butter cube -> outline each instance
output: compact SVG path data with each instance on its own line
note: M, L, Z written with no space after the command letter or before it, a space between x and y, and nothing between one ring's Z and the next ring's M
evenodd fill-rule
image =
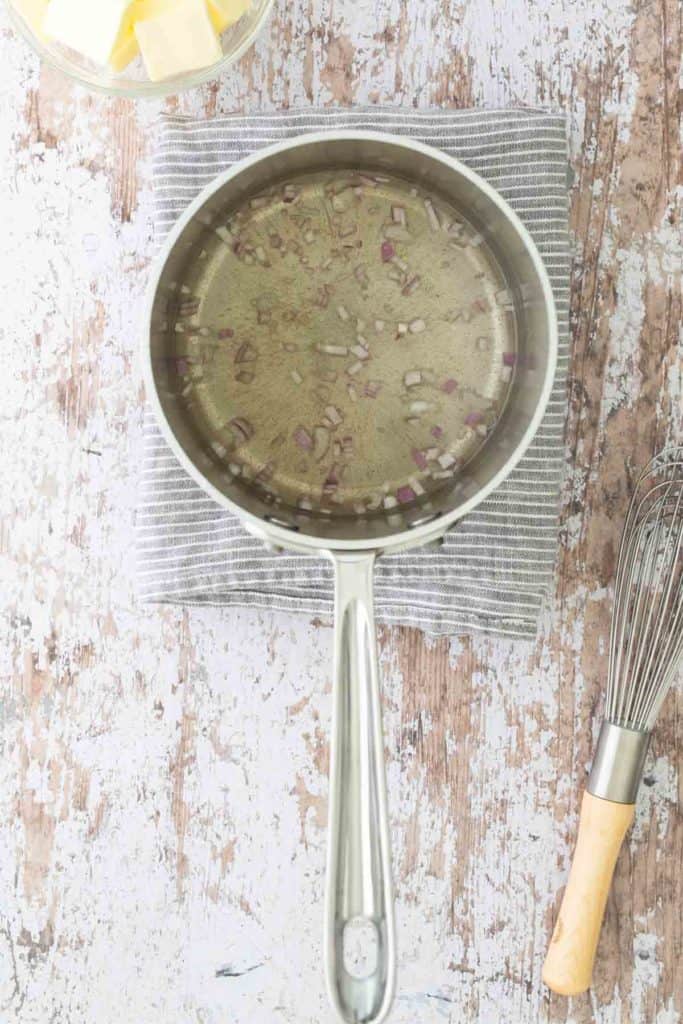
M109 59L109 66L113 71L118 72L124 70L139 53L139 48L135 34L133 22L125 24L122 29L111 53Z
M216 31L220 34L229 26L237 21L248 10L251 5L251 0L207 0L208 7L211 20Z
M12 0L13 6L37 37L44 38L43 28L43 24L48 4L48 0Z
M163 13L177 4L180 0L132 0L126 14L120 33L109 60L110 67L116 72L122 71L139 53L139 47L135 33L135 23L139 20L149 19Z
M96 3L82 0L50 0L43 25L45 34L62 44L80 53L94 62L101 65L106 64L119 37L130 0L100 0Z
M181 73L206 67L222 58L223 52L208 14L205 0L180 0L156 16L135 21L135 34L151 81L159 81Z

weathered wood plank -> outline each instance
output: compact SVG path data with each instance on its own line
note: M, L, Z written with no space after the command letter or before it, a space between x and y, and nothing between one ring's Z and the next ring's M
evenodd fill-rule
M130 571L142 394L134 354L141 295L153 247L150 163L156 106L90 97L37 64L2 20L0 79L9 102L2 117L3 303L2 340L5 364L0 545L2 592L0 662L5 692L0 794L5 827L0 838L0 1014L15 1024L134 1021L320 1024L328 1019L320 969L331 636L329 625L266 614L204 609L140 609ZM568 1002L545 992L539 974L572 844L578 805L604 685L609 589L630 476L656 446L683 435L681 324L680 111L681 8L677 2L528 0L331 2L280 2L265 33L232 76L166 105L192 114L313 103L391 102L408 106L551 103L568 110L575 181L570 198L575 244L572 314L574 340L561 537L555 586L535 646L471 638L434 643L411 630L383 631L390 794L394 829L401 966L395 1024L436 1021L674 1024L683 1018L681 695L670 696L655 736L632 838L619 863L591 995Z

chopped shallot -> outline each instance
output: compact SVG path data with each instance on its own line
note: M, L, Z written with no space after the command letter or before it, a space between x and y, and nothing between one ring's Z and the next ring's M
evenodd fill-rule
M313 456L317 461L321 461L328 451L330 444L330 435L328 429L323 426L315 425L313 432Z
M316 347L319 352L323 354L335 356L347 356L349 351L347 346L318 343Z
M333 405L328 405L325 409L325 413L330 422L335 426L339 425L343 420L343 415L337 407Z
M424 204L427 214L430 226L435 231L440 230L440 222L437 213L431 200L427 198L424 200Z
M248 342L243 342L236 351L234 358L235 363L242 363L256 361L258 354L255 348Z
M403 504L409 503L415 500L416 496L417 496L413 488L407 485L405 485L397 489L396 495L397 501Z
M230 428L238 443L247 442L253 435L253 428L250 422L244 418L240 417L235 417L227 424Z
M405 296L411 295L419 286L421 280L419 275L413 275L406 283L403 287L402 294Z
M391 242L386 240L381 243L381 247L380 249L382 261L386 263L391 262L395 256L395 248Z
M314 443L311 435L303 426L299 425L294 431L293 436L295 442L301 450L312 451Z

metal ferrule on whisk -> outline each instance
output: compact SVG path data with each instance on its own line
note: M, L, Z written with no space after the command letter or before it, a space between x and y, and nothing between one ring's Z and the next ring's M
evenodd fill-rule
M636 730L605 721L602 725L587 788L592 795L609 801L626 804L634 804L642 775L650 737L649 731Z

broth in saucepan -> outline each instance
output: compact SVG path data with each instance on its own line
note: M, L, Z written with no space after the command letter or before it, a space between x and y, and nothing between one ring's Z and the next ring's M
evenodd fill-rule
M329 514L360 514L425 501L467 462L493 429L505 403L515 365L515 319L513 298L489 248L459 210L403 180L370 172L303 175L255 196L211 227L178 295L175 307L175 365L179 385L194 425L215 458L276 503Z

